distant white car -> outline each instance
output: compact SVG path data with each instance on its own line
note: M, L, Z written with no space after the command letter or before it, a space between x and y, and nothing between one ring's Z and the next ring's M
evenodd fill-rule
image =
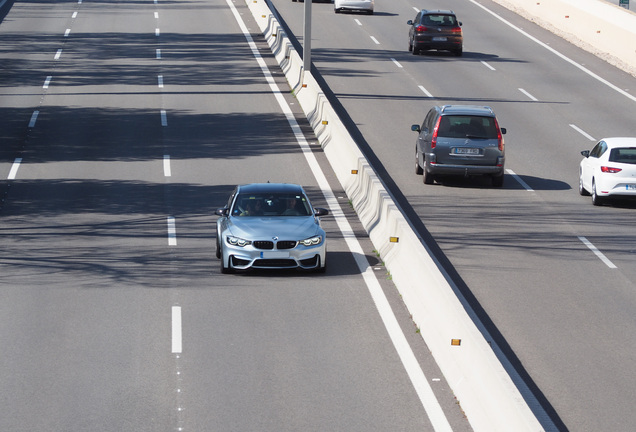
M592 195L592 201L594 205L601 205L608 197L617 196L628 196L636 197L636 137L614 137L601 139L592 150L587 150L580 152L584 157L580 164L579 191L581 195Z
M374 14L374 0L334 0L334 9L335 13L339 13L343 11L361 11L370 14Z

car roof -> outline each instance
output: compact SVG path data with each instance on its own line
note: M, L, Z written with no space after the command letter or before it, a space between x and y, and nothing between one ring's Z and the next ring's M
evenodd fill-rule
M450 114L461 115L470 115L489 116L494 117L494 113L491 107L487 106L463 105L445 105L440 108L441 113L444 115Z
M636 137L611 137L607 138L604 138L600 140L605 142L609 148L626 147L636 147Z
M283 183L253 183L238 186L238 193L255 194L269 193L276 194L304 194L304 190L300 185Z
M421 12L423 14L438 14L455 15L454 11L450 10L430 10L422 9Z

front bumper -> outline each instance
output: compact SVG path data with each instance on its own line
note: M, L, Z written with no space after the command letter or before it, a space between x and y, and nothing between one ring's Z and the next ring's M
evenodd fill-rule
M292 249L276 250L263 250L257 249L252 246L240 247L230 245L226 242L223 248L223 256L220 258L224 260L224 265L238 270L257 269L292 269L297 268L310 270L324 267L325 262L326 249L324 239L321 244L314 246L305 246L299 245Z

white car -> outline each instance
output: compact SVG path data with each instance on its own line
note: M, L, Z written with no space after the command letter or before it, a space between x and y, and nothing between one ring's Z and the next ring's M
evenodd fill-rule
M363 11L373 15L374 11L374 0L334 0L334 9L335 13L339 13L343 11Z
M584 157L580 164L579 181L579 194L584 195L592 195L592 201L594 205L601 205L608 197L617 196L636 197L636 137L614 137L601 139L591 151L587 150L580 152Z

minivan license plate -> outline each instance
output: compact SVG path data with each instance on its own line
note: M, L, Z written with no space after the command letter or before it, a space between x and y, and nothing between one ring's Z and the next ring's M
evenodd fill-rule
M454 151L455 154L475 155L478 155L479 153L479 149L475 148L455 148Z
M434 37L433 36L432 41L437 42L443 42L447 41L447 38L445 37Z

